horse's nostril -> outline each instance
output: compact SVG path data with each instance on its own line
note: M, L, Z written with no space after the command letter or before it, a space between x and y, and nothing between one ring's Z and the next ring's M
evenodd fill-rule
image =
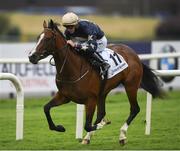
M34 54L28 56L30 62L34 64L37 64L38 60L38 56Z

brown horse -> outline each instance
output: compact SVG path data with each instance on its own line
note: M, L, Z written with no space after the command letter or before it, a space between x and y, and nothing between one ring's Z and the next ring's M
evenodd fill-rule
M137 100L137 91L140 86L144 89L149 92L155 97L161 96L161 91L158 79L152 71L147 66L142 63L136 54L132 49L125 45L111 45L109 48L122 56L126 61L129 67L127 68L115 76L109 79L102 81L101 77L97 71L92 66L88 61L69 45L67 45L65 37L62 33L58 28L56 23L51 20L48 24L44 21L43 25L44 29L40 35L37 42L36 46L33 51L29 55L29 59L31 63L36 64L38 63L38 61L50 55L52 55L54 59L57 72L56 77L56 84L59 91L55 95L44 107L44 111L49 125L50 130L56 130L54 131L64 132L65 128L61 125L56 126L52 120L50 113L50 108L61 105L72 101L79 104L84 104L85 106L86 115L85 130L89 132L102 128L106 123L103 118L105 117L105 100L107 95L113 88L117 87L120 83L124 86L129 100L130 106L130 114L125 123L120 130L120 134L119 139L120 143L124 144L126 139L126 134L128 127L132 121L136 116L140 110ZM96 106L97 106L97 118L94 124L92 126L92 121ZM85 138L90 141L90 133Z

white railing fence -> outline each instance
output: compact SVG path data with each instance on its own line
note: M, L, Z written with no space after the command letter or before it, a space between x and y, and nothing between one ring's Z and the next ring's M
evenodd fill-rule
M24 111L24 91L21 83L19 79L14 75L10 73L0 73L0 80L10 80L14 85L16 89L17 93L16 111L16 140L20 140L23 139L23 127Z
M142 54L138 55L141 60L149 60L161 58L167 58L165 57L171 58L175 58L180 57L180 53L160 53L156 54ZM0 63L29 63L28 57L27 59L26 59L10 58L0 58ZM50 60L46 58L46 59L41 60L39 63L48 63L49 61Z
M146 135L150 135L151 121L151 116L152 100L152 96L151 94L147 92L147 96L146 111L146 120L145 133ZM180 70L155 70L155 74L158 76L162 76L160 77L167 76L180 76Z

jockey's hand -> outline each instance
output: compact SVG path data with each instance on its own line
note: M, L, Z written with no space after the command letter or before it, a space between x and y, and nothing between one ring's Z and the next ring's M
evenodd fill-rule
M75 47L75 43L71 40L67 40L67 44L72 45L70 46Z

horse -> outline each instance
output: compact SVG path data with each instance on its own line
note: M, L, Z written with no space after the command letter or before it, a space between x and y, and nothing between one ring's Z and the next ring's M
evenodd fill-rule
M51 117L50 110L51 108L62 105L68 103L72 101L78 104L84 104L85 108L86 118L84 128L87 132L87 134L84 138L83 143L88 144L93 131L100 129L105 125L110 124L105 118L106 113L105 108L105 101L106 97L111 90L121 84L123 85L127 94L130 106L130 113L127 119L121 128L120 127L119 143L123 145L126 143L127 136L126 135L129 126L140 110L137 99L137 92L140 87L152 94L153 97L162 97L162 91L159 80L152 70L148 66L141 62L138 56L133 49L126 45L120 44L117 45L113 44L108 47L110 49L119 54L124 58L128 65L128 67L113 77L109 79L102 79L99 73L92 65L84 56L79 54L75 49L68 45L65 37L61 30L59 29L57 24L52 19L47 23L45 20L43 23L43 30L40 34L37 41L36 45L34 49L30 51L29 56L29 61L33 64L37 64L40 60L45 58L50 55L52 55L54 59L54 63L56 68L56 80L55 80L58 91L53 97L44 107L44 111L50 130L61 132L65 132L65 128L61 125L55 125ZM93 125L92 120L97 106L97 116Z

